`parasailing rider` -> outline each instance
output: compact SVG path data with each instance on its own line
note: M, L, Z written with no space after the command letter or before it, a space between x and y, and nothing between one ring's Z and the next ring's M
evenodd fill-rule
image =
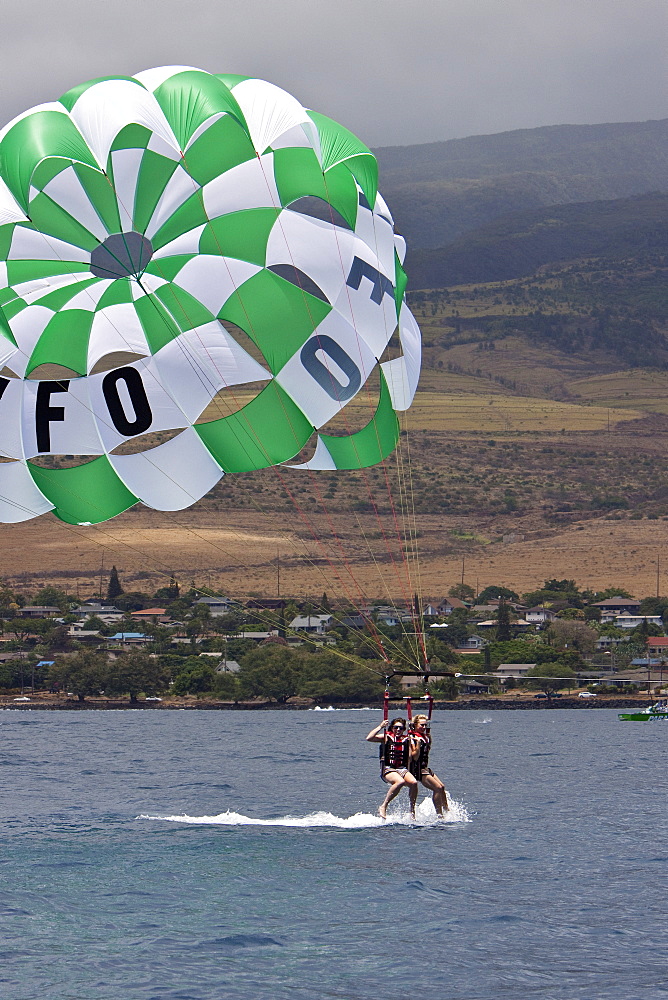
M380 743L381 778L390 785L385 797L378 810L380 816L385 819L388 805L398 795L402 788L408 787L411 817L415 818L415 808L418 791L418 782L411 772L410 767L412 759L418 752L417 745L408 732L405 719L398 717L390 721L386 719L366 736L367 741Z
M429 766L429 755L431 747L431 736L428 717L422 713L413 717L411 736L417 751L410 761L409 768L412 776L431 792L434 807L439 817L443 817L445 812L449 808L446 790L442 781L437 777Z

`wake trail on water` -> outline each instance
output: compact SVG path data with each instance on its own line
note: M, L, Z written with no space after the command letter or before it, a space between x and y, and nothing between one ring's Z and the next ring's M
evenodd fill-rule
M451 808L442 820L438 818L430 801L426 800L418 806L416 820L412 819L407 811L390 813L385 821L376 814L360 812L348 817L337 816L327 811L319 811L303 816L286 815L281 817L266 819L254 818L229 810L214 816L170 815L141 814L137 819L142 820L170 822L195 825L248 826L273 827L361 829L395 825L404 826L435 827L471 822L471 818L465 806L451 799Z

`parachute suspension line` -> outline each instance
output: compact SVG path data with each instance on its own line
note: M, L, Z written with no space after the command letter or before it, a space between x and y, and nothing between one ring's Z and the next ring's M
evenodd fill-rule
M208 219L208 214L206 213L206 209L204 205L204 201L201 192L201 188L197 187L193 181L194 188L200 195L202 203L202 207L205 215ZM294 498L290 491L286 487L284 482L282 480L282 485L284 489L290 498L292 502L296 504L298 511L299 509ZM319 543L317 532L314 531L313 527L306 518L306 522L308 524L315 541ZM259 154L258 157L265 181L265 183L273 200L269 186L260 159ZM264 451L262 443L257 436L252 427L249 427L250 432L253 433L257 440L259 448ZM242 307L246 316L250 328L252 331L253 327L252 322L242 302ZM286 411L282 399L281 404L283 407L287 422L292 426L290 416ZM218 245L222 258L224 259L224 255L223 250L219 243L217 235L215 236L216 242ZM348 572L352 579L355 580L354 574L350 565L347 566ZM191 176L187 168L187 164L185 159L185 155L181 152L182 157L186 171ZM326 511L326 504L325 506L324 501L320 496L320 501L322 506ZM337 534L333 530L333 534L335 538L340 544L340 540ZM299 511L300 515L303 519L305 518L304 511ZM306 305L310 313L310 306L308 302L305 297ZM228 274L230 274L230 279L234 287L234 282L232 281L232 277L229 271L229 266L228 269ZM275 469L276 474L282 479L277 469ZM342 556L346 562L345 553L342 552ZM337 577L340 581L340 575L337 572ZM238 296L238 289L235 288L236 292ZM361 590L359 595L363 597ZM352 602L354 607L355 607L354 601ZM269 456L267 456L268 461L269 463ZM358 589L359 591L359 584L357 584ZM333 565L331 569L334 569ZM272 463L272 467L275 468L273 465ZM329 561L329 557L327 556L327 557ZM319 490L316 491L319 493ZM293 264L294 267L294 261ZM227 262L226 265L227 268ZM266 456L266 450L265 453Z
M409 518L409 525L412 524L412 528L414 544L413 551L416 570L417 588L417 594L420 608L424 607L424 595L422 583L417 521L415 506L415 495L413 485L413 475L410 446L410 435L407 425L405 436L409 485L408 496L410 501ZM420 614L420 632L422 650L425 666L427 662L427 653L423 618ZM406 414L405 421L408 425L408 418Z
M390 698L389 683L389 677L385 676L385 689L383 699L383 721L387 722L389 719L389 702Z
M63 492L68 494L74 498L78 499L82 499L82 495L68 487L63 486L62 488ZM50 242L46 234L40 233L40 234L47 244L52 252L64 263L65 261L59 255L54 247L52 247ZM112 325L115 331L119 336L120 339L125 342L126 346L130 349L132 345L130 345L124 335L122 330L112 323ZM203 536L197 534L191 527L187 525L179 524L173 516L170 520L171 520L183 529L184 528L197 537L203 538ZM129 548L134 551L140 551L133 548L135 547L129 545L129 544L118 539L114 539L112 535L107 531L108 536L118 544L125 545ZM155 305L151 296L148 297L157 314L164 320L164 319ZM166 477L170 479L173 483L177 483L165 470L161 470ZM145 460L150 464L156 467L147 454L145 454ZM218 545L215 546L225 553L228 557L231 554ZM201 377L190 360L189 358L191 366L201 380ZM171 395L172 394L167 393L177 407L178 405ZM92 298L88 289L84 289L85 293ZM299 510L299 506L296 502L292 496L291 498ZM91 407L87 406L86 408L92 413L93 412ZM145 560L146 556L146 553L140 553ZM93 501L89 501L94 508L96 506ZM333 566L332 568L337 575L338 576L337 570ZM263 447L261 443L258 438L258 443L260 447ZM71 276L75 278L74 272L71 272ZM354 607L355 606L354 601L350 600ZM111 424L107 424L108 427L111 428ZM195 500L198 499L194 497L191 499ZM318 539L314 533L314 538ZM27 511L28 513L32 513L32 511ZM167 514L167 512L162 512L163 514ZM187 314L185 319L188 319ZM97 509L102 510L102 507ZM119 204L121 201L119 198ZM71 524L69 527L72 528ZM211 359L213 364L213 359ZM67 523L66 521L62 523Z
M402 512L403 540L406 552L407 561L409 561L411 553L411 538L410 525L407 521L406 513L408 505L406 494L406 484L403 475L401 444L401 437L395 452L395 464L399 494L400 508ZM413 651L416 665L420 664L419 649L419 642L417 633L417 629L414 628L414 635L409 637L409 646ZM411 617L414 621L414 606L411 602Z
M309 520L299 506L291 492L290 492L282 481L282 486L285 491L295 506L302 519L307 525L317 544L319 543L318 536ZM280 475L273 465L270 458L266 451L262 442L248 420L247 416L244 413L243 417L248 425L249 432L255 437L258 447L264 454L269 466L275 469L276 474ZM231 394L236 403L239 403L232 388L226 384L226 381L216 365L215 360L210 354L208 350L202 342L199 333L197 333L198 338L212 365L218 373L225 387L231 390ZM337 578L342 586L353 606L356 607L355 603L341 579L340 575L336 569L332 564L328 555L325 551L325 556ZM186 319L190 324L192 328L195 328L188 315L185 307L182 302L177 302L182 311ZM234 283L229 267L225 261L225 265L227 269L230 280L238 296L238 289ZM242 300L240 299L241 304L248 321L251 331L253 326ZM159 317L164 321L164 318L153 301L152 297L149 296L150 301ZM289 414L286 412L282 399L281 404L283 407L287 422L292 426ZM224 255L223 250L219 243L217 236L215 238L221 254L221 258L224 260ZM201 188L197 186L193 179L193 186L195 191L201 193ZM181 153L188 176L191 176L188 170L185 161L185 155ZM354 576L349 566L348 568L349 574L354 582ZM237 439L243 450L246 451L244 443ZM378 640L379 650L383 656L382 646ZM202 196L202 206L206 216L208 218L204 205ZM243 415L243 407L238 411ZM171 311L165 307L166 311L169 312ZM201 382L201 376L197 373L200 380ZM297 439L295 434L295 439ZM345 561L345 553L344 558Z
M342 548L340 538L334 528L325 503L318 486L313 476L312 470L309 470L309 474L312 480L313 486L319 500L320 504L324 511L327 517L332 535L336 542L342 557L347 566L348 572L354 582L356 582L352 568L348 562L344 551ZM276 205L273 198L273 193L268 183L260 155L256 153L269 195L276 209L279 210L281 206ZM193 186L195 191L199 193L203 211L206 217L209 218L206 209L201 188L196 185L193 178ZM240 298L240 302L250 328L252 331L253 327L252 322L245 307L245 306ZM191 176L186 160L184 152L180 151L184 166L188 175ZM223 249L220 245L217 235L214 232L214 237L218 246L222 258L225 259L224 256ZM283 481L282 482L283 488L285 489L292 502L296 505L295 500ZM292 426L290 416L285 410L285 407L281 399L281 404L283 407L285 416L288 423ZM285 236L279 215L279 224L289 252L290 252L289 244ZM234 284L229 268L226 261L226 265L231 282L238 296L238 290ZM304 294L304 299L306 307L312 319L310 304ZM316 542L316 544L319 540L316 533L314 533L313 526L307 521ZM381 644L380 639L376 638L382 655L384 655ZM378 513L372 496L371 499L378 517ZM301 510L299 515L304 519L305 515ZM384 537L386 537L381 523L380 527ZM363 596L359 588L359 584L356 585L361 597ZM282 479L277 469L275 469L276 474ZM295 266L294 261L290 253L293 266ZM356 330L356 334L358 338L358 345L359 343L359 335ZM365 535L365 540L368 546L368 541ZM261 442L258 441L260 447L262 447ZM389 556L393 559L391 551ZM341 579L338 573L337 573L337 578ZM338 246L338 237L337 239L337 248ZM339 249L339 257L340 255L340 247ZM354 607L354 602L352 602Z
M397 519L391 488L387 472L386 460L382 458L380 462L383 472L400 552L407 578L408 586L408 592L405 591L400 580L400 588L404 593L404 599L408 601L408 607L410 607L410 596L411 590L410 569ZM375 512L393 567L397 573L396 566L383 525L380 519L374 499L372 499ZM360 336L357 327L347 282L345 288L353 325L359 346ZM334 225L334 232L342 275L345 280L345 269L343 263L343 258L337 229ZM331 207L326 175L323 170L323 181L328 197L328 203ZM366 391L370 411L372 408L372 403L367 386ZM369 487L365 472L362 473L370 496L371 492ZM378 439L378 428L375 427L376 435L380 453L380 443ZM375 252L378 258L378 248L376 240ZM330 206L330 216L333 223L333 214ZM387 339L388 343L391 338L391 334ZM374 236L376 231L374 226ZM388 331L386 326L386 336Z
M413 587L410 558L411 550L416 555L418 550L417 537L417 529L415 525L415 507L412 480L411 476L409 497L412 508L414 530L411 539L409 522L409 532L406 531L406 492L402 487L400 471L402 456L402 437L401 432L395 449L397 476L399 487L399 500L403 525L403 531L400 535L386 460L382 460L381 464L385 478L387 492L391 507L397 535L400 539L400 550L404 559L404 563L410 592L413 593ZM419 603L418 608L411 600L410 607L414 623L415 639L415 652L416 662L419 666L419 647L422 647L423 663L427 663L427 655L424 640L424 630L420 609L422 605L422 595L419 593ZM407 417L404 412L404 434L408 448L409 462L410 466L410 449L408 441L408 434ZM376 224L373 228L375 245L376 257L380 257ZM397 325L400 318L397 314ZM405 544L401 545L402 537Z
M123 331L121 331L117 329L117 333L119 334L120 339L124 341L128 347L130 346L127 341L122 332ZM150 460L148 457L147 460L150 464ZM155 308L155 303L152 303L154 306ZM295 499L293 498L292 498L293 500ZM44 235L43 233L42 235ZM190 530L192 530L191 528ZM126 542L125 544L127 544ZM185 310L184 311L185 313Z
M418 534L415 512L414 495L410 462L410 447L407 427L405 433L407 457L408 461L404 463L404 452L401 437L396 453L397 472L400 485L400 494L403 502L404 518L404 527L407 552L413 559L416 564L417 592L417 606L415 600L412 605L412 615L415 626L415 648L416 662L420 664L420 651L422 655L422 661L425 665L427 661L427 655L421 611L423 604L423 599L420 580Z
M391 563L395 565L394 555L390 549L384 527L380 518L376 502L369 484L365 468L360 463L360 469L367 491L368 496L373 508ZM324 511L333 535L338 538L332 524L331 519L315 476L313 470L307 469L312 486ZM350 295L346 281L346 276L343 264L336 226L332 225L341 267L341 272L350 306ZM354 315L351 307L351 314L357 340L360 363L364 373L364 365L360 343L360 337L354 321ZM260 163L268 194L278 211L281 207L275 201L261 161ZM278 221L293 267L296 267L284 229L279 214ZM309 314L315 332L317 325L313 320L310 304L303 289L302 290L305 306ZM340 413L348 430L350 429L345 408L341 408ZM365 533L362 533L372 558L373 553ZM327 371L332 375L329 366L330 361L326 360ZM323 171L323 182L328 193L325 175ZM376 435L380 450L380 443L378 439L378 431L376 427ZM357 454L357 447L353 440L353 446ZM319 336L316 332L316 338L319 342ZM327 352L323 352L327 360ZM385 582L381 574L380 578Z

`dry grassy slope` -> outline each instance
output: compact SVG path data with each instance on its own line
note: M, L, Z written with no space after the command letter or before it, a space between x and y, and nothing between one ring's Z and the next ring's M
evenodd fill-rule
M657 557L662 557L661 592L668 592L666 545L667 518L654 521L614 521L602 519L549 530L521 542L462 543L458 552L446 549L467 527L461 518L420 516L417 521L421 536L420 568L403 566L394 540L395 563L386 558L383 542L371 540L379 557L376 565L361 540L363 527L369 535L376 535L374 520L366 515L357 522L345 516L333 519L351 562L343 561L322 524L322 537L333 559L329 566L319 546L296 535L293 518L276 517L269 525L263 517L235 512L224 519L197 511L180 515L180 525L150 510L121 516L108 526L70 529L48 515L35 523L4 527L3 566L5 579L26 587L54 582L85 598L95 591L103 551L107 568L115 562L127 589L149 590L164 584L173 569L183 584L192 582L241 597L276 593L276 552L280 550L283 593L318 596L325 590L330 597L401 599L416 590L436 598L461 579L463 559L465 582L481 588L491 584L510 586L520 592L538 587L546 577L569 578L596 589L619 585L640 596L655 593Z
M466 581L473 585L504 584L520 590L535 588L547 577L572 577L593 587L622 586L638 594L654 591L650 579L666 532L668 489L663 459L668 441L668 419L656 415L637 421L635 411L611 409L611 430L607 430L608 408L560 404L552 401L470 393L449 397L432 392L419 395L410 422L417 425L386 466L359 473L306 474L282 469L228 477L193 509L171 514L137 508L105 524L88 528L65 525L49 515L21 525L4 525L0 576L26 587L54 581L85 597L95 588L101 562L118 567L126 588L152 590L176 572L180 580L242 597L275 593L279 552L283 592L304 595L328 594L358 603L367 598L406 599L417 589L436 597L460 579L464 559ZM420 574L414 561L406 568L398 533L410 532L412 522L405 520L405 492L410 492L417 510L414 523L419 533ZM595 498L630 503L626 511L591 509ZM526 537L524 541L505 545L500 538L510 534ZM640 510L660 520L632 521ZM394 512L387 496L390 483ZM411 479L408 491L409 447Z
M593 587L622 586L638 594L649 593L668 518L668 484L664 458L668 445L668 373L622 369L610 354L567 355L511 336L497 342L495 351L481 350L474 344L438 347L450 306L422 318L426 349L420 392L405 422L410 432L386 466L358 472L308 474L282 469L227 477L193 509L172 514L138 508L92 529L65 525L49 515L21 525L3 525L0 576L27 587L55 581L86 597L96 585L101 562L118 567L126 587L151 591L176 571L180 580L239 596L275 593L279 552L283 593L345 597L357 603L367 598L407 599L416 588L436 597L460 579L464 558L466 581L472 585L505 584L519 591L536 587L547 577L570 577ZM338 428L347 431L366 425L375 404L375 391L347 406ZM415 509L414 525L419 532L420 566L404 564L402 538L412 526L405 516L408 496ZM456 301L462 317L485 307L484 296L474 287ZM228 399L213 402L208 418L219 416ZM503 535L525 536L522 542L503 544ZM232 400L232 411L246 400L240 396ZM630 520L647 514L656 520Z

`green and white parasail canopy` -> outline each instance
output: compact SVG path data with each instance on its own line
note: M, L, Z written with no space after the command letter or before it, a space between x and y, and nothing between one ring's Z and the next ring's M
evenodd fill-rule
M319 433L312 460L295 468L350 469L376 464L390 454L399 438L396 412L410 406L420 373L420 332L404 301L403 240L394 234L391 214L377 190L377 164L369 149L341 125L300 105L291 95L267 82L181 67L151 69L134 77L93 80L19 116L0 132L0 428L0 521L22 521L50 510L69 523L101 522L140 502L162 511L186 508L207 493L223 475L289 462L359 392L379 365L382 392L368 426L345 437ZM231 415L201 421L212 399L262 382L261 392ZM69 468L50 468L34 460L49 455L98 456ZM379 362L397 329L401 356ZM145 449L119 454L121 446L147 440ZM156 446L154 433L167 431L170 439ZM241 344L251 340L255 357Z

